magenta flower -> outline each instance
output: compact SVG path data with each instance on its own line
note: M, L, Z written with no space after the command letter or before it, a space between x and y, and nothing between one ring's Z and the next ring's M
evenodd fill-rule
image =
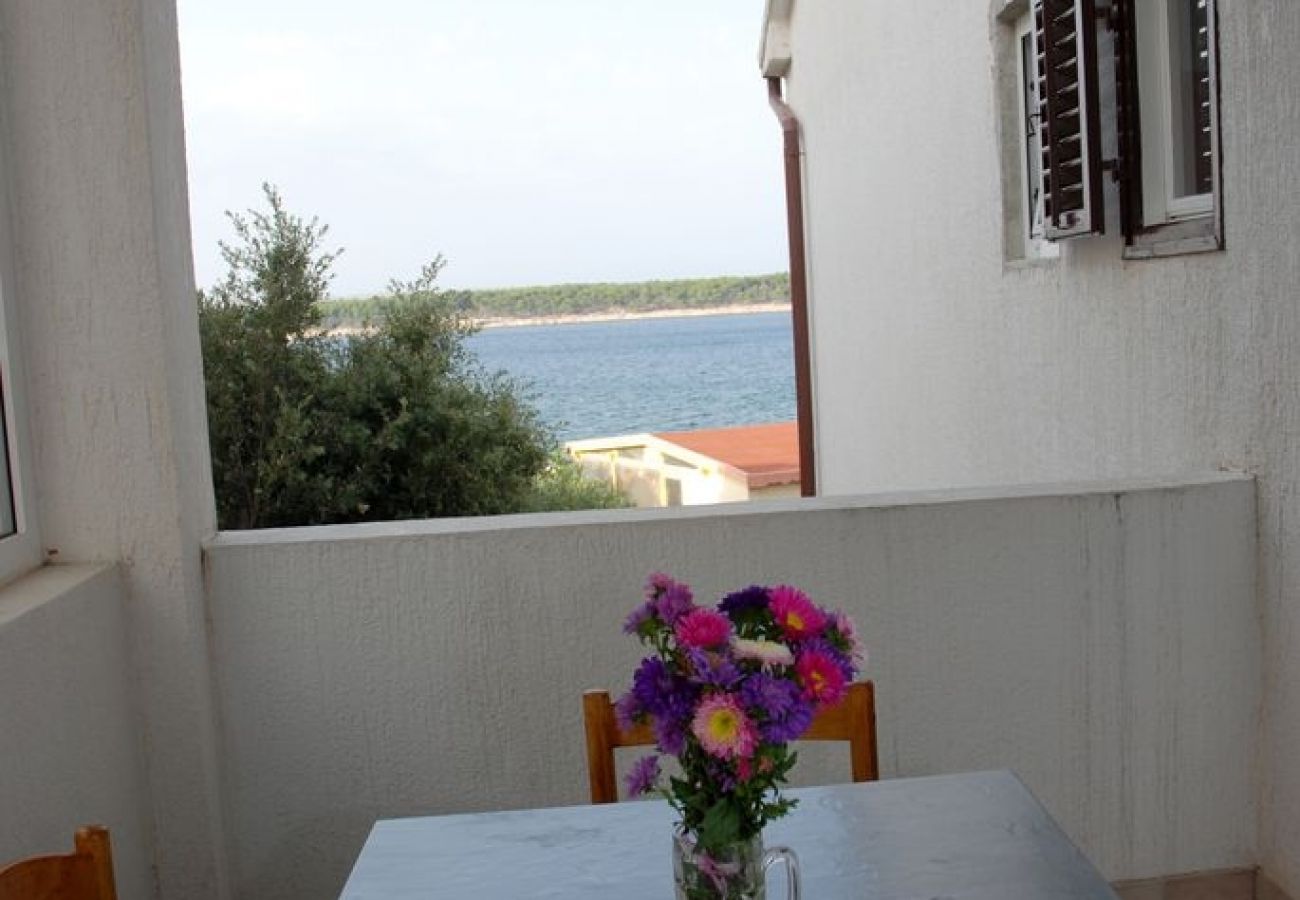
M833 705L843 697L846 689L846 680L845 675L838 662L827 653L821 650L814 649L799 655L795 665L796 674L804 693L805 698L812 700L823 706Z
M718 693L708 696L700 703L692 723L692 731L706 752L715 758L726 759L748 758L752 756L758 744L758 730L732 694Z
M731 622L724 616L708 609L695 609L683 616L676 624L675 635L679 643L686 647L700 649L712 649L727 644L731 635Z
M820 635L827 623L826 616L809 598L805 593L791 586L782 585L770 589L770 608L776 622L788 639L796 641Z

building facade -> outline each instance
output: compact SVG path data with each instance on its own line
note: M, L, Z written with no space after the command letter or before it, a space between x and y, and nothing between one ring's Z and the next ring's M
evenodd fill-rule
M1300 100L1300 5L1288 0L1140 0L1110 4L1047 0L1048 40L1039 3L1010 0L884 4L770 0L760 60L764 75L783 79L786 97L801 126L819 487L828 493L1124 476L1142 477L1213 468L1258 476L1260 556L1258 607L1264 642L1258 860L1294 893L1300 889L1300 524Z

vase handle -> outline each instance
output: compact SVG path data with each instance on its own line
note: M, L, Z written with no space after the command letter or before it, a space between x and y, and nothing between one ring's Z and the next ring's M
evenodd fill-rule
M798 858L794 851L788 847L778 846L767 849L763 858L763 871L765 876L770 867L777 862L783 862L786 870L787 896L788 900L800 900L800 875Z

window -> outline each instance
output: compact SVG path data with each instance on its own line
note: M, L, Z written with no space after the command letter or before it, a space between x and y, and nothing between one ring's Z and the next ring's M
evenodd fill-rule
M1219 245L1217 220L1218 146L1217 76L1214 49L1214 0L1147 0L1132 4L1136 66L1137 127L1141 144L1140 163L1133 167L1140 177L1141 193L1132 192L1132 202L1142 210L1130 234L1134 246L1154 252L1178 250L1216 249ZM1163 226L1186 226L1172 230Z
M10 225L4 183L0 178L0 585L41 564L42 550L32 508L34 495L31 482L26 430L26 413L22 394L20 346L15 332L17 317L13 299L12 269L10 251ZM4 159L0 155L0 174L4 171Z
M1108 203L1117 203L1126 256L1143 257L1217 249L1222 246L1218 135L1216 0L1032 0L1017 35L1018 66L1022 74L1020 105L1026 110L1025 187L1026 256L1032 256L1036 239L1057 242L1106 232Z

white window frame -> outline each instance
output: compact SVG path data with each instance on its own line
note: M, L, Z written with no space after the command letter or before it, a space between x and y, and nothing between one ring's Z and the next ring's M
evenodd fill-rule
M1030 125L1030 114L1037 114L1027 109L1026 98L1031 91L1037 97L1037 80L1025 66L1024 42L1029 41L1031 58L1033 52L1032 45L1033 17L1031 11L1017 19L1014 31L1016 63L1017 106L1020 129L1017 144L1017 155L1020 178L1021 237L1023 244L1023 257L1027 260L1059 259L1060 251L1058 244L1047 240L1044 231L1045 208L1040 179L1034 179L1029 166L1029 154L1036 152L1041 159L1041 123L1034 123L1032 145L1028 144L1027 130ZM1031 204L1030 196L1035 189L1037 194L1037 204Z
M1209 49L1212 192L1189 196L1177 196L1174 160L1175 141L1179 138L1173 121L1174 62L1169 40L1170 0L1142 0L1136 4L1136 48L1140 121L1142 212L1139 230L1125 256L1144 257L1222 249L1217 37L1217 18L1214 0L1206 0L1210 28Z
M18 312L14 297L13 257L7 184L8 159L7 148L0 143L0 383L3 387L3 402L0 412L4 417L9 467L7 475L0 465L0 478L8 477L12 494L16 531L0 539L0 584L8 583L40 565L44 556L35 509L35 489L32 477L32 467L21 343L18 339Z

